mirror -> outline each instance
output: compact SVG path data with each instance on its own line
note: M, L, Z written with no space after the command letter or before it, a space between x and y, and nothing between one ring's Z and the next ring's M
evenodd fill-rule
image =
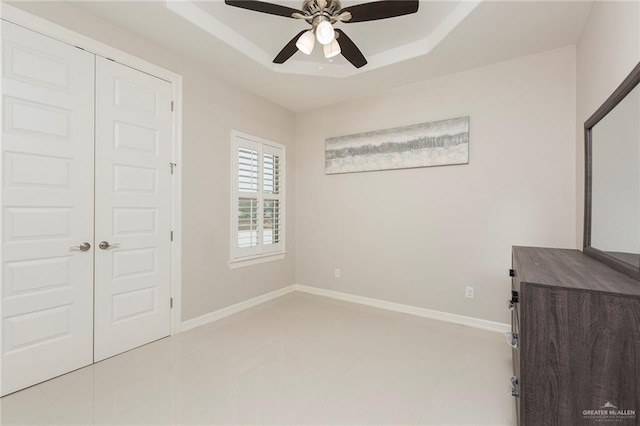
M584 252L630 276L640 280L640 84L640 63L629 76L585 124L586 171L585 194L585 219Z

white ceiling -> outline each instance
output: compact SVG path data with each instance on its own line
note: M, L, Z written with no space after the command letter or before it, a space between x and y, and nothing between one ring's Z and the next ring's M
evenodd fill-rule
M302 111L461 71L569 45L576 43L588 17L591 1L421 1L418 13L402 17L363 23L337 24L361 49L369 63L358 70L341 57L331 62L325 59L317 45L313 54L308 57L299 52L283 65L271 64L272 59L293 36L309 26L302 21L259 13L227 6L220 0L192 2L184 1L71 1L71 5L207 66L214 73L222 78L294 111ZM275 0L276 3L299 9L303 1ZM343 0L343 7L366 1Z

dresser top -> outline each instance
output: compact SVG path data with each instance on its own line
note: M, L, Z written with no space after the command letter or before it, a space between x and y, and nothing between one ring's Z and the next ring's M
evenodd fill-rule
M516 272L521 282L557 287L613 293L636 296L640 296L640 282L637 281L586 255L579 250L531 247L519 247L513 246L513 253L514 259L518 267Z

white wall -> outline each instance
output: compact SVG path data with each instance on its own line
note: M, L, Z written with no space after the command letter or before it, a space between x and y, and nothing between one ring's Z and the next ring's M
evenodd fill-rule
M577 244L582 247L583 227L584 193L584 123L614 91L640 60L640 1L598 1L593 4L588 21L577 45L577 71L576 108L577 114L576 129L576 160L577 184L576 213L577 217L576 228Z
M183 262L182 319L187 320L294 283L295 220L294 211L295 170L293 162L295 155L293 131L295 117L290 111L219 79L202 67L178 55L95 18L61 2L41 3L17 2L11 4L48 20L183 75L183 161L181 166L183 177ZM285 260L232 270L228 268L230 237L230 168L231 144L230 133L232 128L277 142L287 146L287 249L289 253Z
M296 198L297 246L296 279L298 283L437 310L504 322L509 318L505 302L509 295L510 281L507 275L512 244L575 248L575 48L569 47L436 79L369 97L298 114L296 122L296 157L297 177ZM470 165L333 175L324 175L324 138L461 116L470 115ZM475 286L475 300L464 299L464 286ZM341 268L342 278L334 279L334 268Z

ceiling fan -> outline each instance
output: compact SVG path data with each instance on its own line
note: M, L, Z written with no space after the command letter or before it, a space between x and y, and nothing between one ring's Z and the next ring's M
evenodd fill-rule
M281 64L288 60L298 50L308 55L312 52L316 40L323 45L324 54L325 58L331 58L341 53L357 69L367 64L367 60L352 40L341 29L335 29L333 25L339 22L350 23L363 22L389 18L411 14L417 12L420 0L387 0L370 2L347 7L343 9L339 0L304 0L302 11L281 5L255 0L224 0L227 5L268 14L304 20L313 27L308 30L303 30L289 41L273 60L274 63Z

